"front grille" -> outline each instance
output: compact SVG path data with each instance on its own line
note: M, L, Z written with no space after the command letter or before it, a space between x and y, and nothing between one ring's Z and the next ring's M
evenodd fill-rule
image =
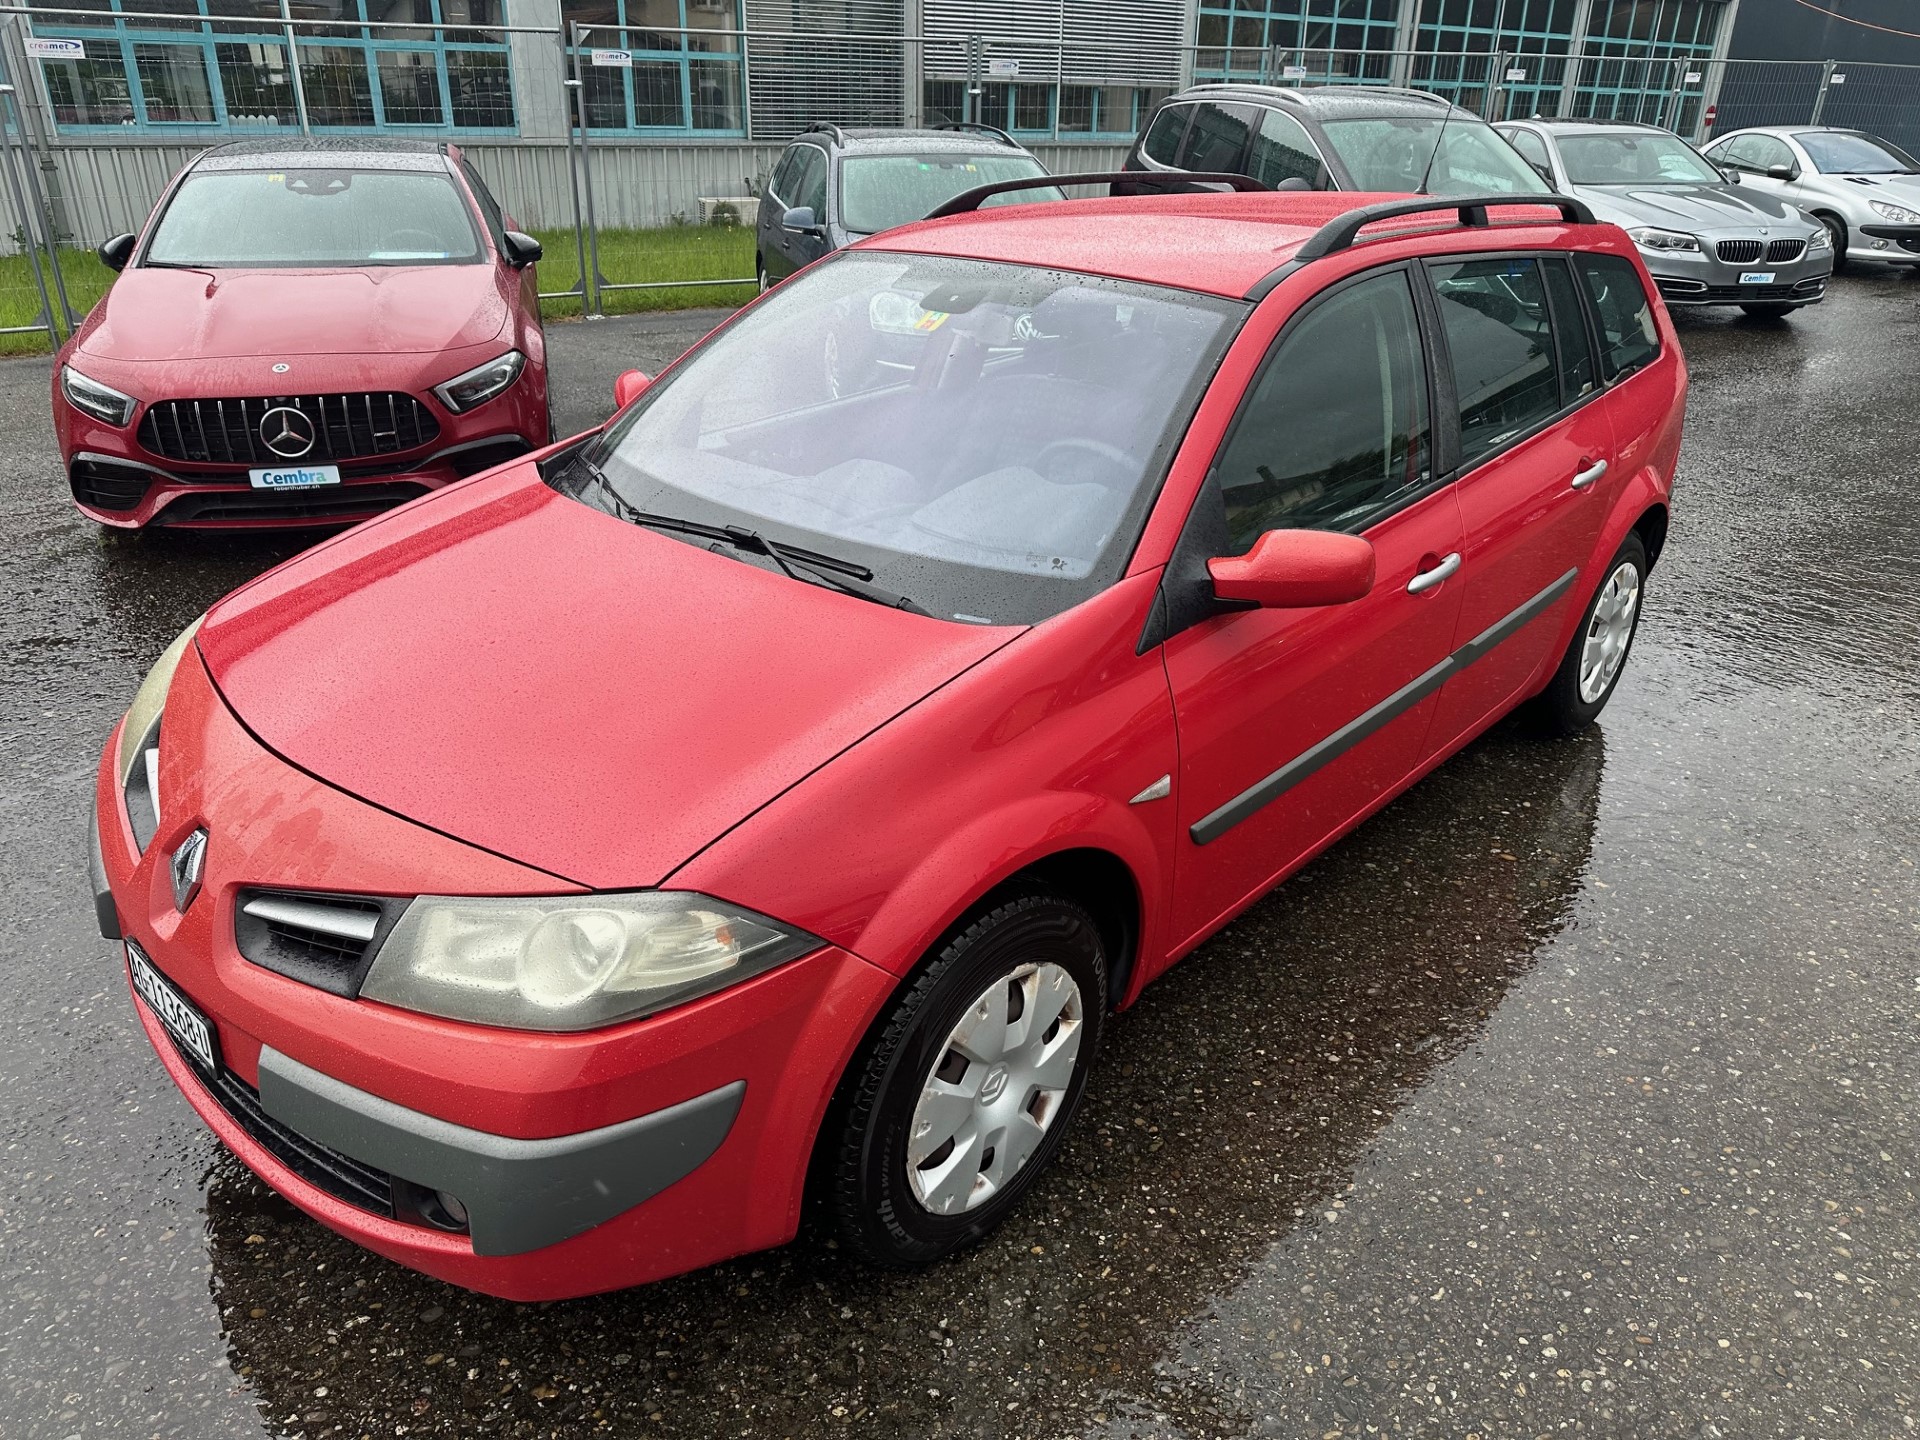
M406 900L280 890L243 890L236 896L235 944L245 959L275 973L346 998L355 997L381 943L406 907Z
M440 435L438 422L422 402L402 392L366 392L345 394L160 401L149 406L138 428L139 443L149 452L173 461L266 466L292 462L321 463L403 453L433 442ZM313 432L312 448L302 454L282 455L268 448L261 432L270 411L283 408L299 412Z
M301 490L246 490L183 495L160 510L153 523L159 525L243 521L334 523L358 519L386 510L426 493L428 487L407 481L384 484L362 484Z
M1736 264L1750 263L1759 259L1763 250L1763 242L1757 239L1740 239L1738 240L1722 240L1716 247L1718 257L1722 262Z
M175 1046L222 1110L252 1139L300 1178L342 1201L384 1218L395 1219L394 1180L388 1173L330 1149L273 1119L261 1106L258 1091L224 1068L215 1076L208 1076L176 1042Z
M80 504L98 510L124 512L137 508L155 477L151 472L134 467L77 458L70 467L70 485L75 500Z
M1768 261L1774 263L1788 263L1798 260L1804 252L1806 244L1805 239L1778 239L1769 243L1766 253Z

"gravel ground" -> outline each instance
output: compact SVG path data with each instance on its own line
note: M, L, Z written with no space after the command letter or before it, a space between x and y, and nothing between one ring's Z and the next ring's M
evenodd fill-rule
M1920 277L1862 274L1789 323L1682 318L1695 385L1675 523L1626 680L1597 730L1553 745L1506 726L1478 743L1156 984L1116 1028L1062 1162L1013 1222L981 1249L916 1277L874 1275L812 1241L627 1294L529 1308L460 1293L372 1257L298 1215L225 1154L170 1085L133 1022L119 957L94 934L85 882L84 815L96 751L154 653L196 612L300 543L162 537L103 545L65 499L46 415L46 360L0 361L0 637L0 852L12 932L0 1036L0 1435L35 1436L999 1436L1894 1437L1920 1429L1914 1040L1920 1029L1920 534L1910 438L1920 405ZM563 430L600 419L620 368L657 368L718 318L710 312L556 326L551 335Z

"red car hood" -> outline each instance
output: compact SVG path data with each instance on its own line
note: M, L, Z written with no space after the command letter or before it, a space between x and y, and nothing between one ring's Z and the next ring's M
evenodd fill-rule
M260 740L293 764L365 800L476 845L596 889L652 886L731 826L1019 632L917 617L814 586L619 521L553 491L526 465L409 506L274 570L213 608L198 635L198 646L225 701Z
M120 274L84 329L79 346L84 353L116 360L153 361L271 356L437 352L494 340L507 324L508 308L490 264L304 271L279 269L214 271L137 267Z

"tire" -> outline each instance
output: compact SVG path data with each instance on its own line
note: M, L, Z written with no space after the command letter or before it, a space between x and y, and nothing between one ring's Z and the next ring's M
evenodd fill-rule
M1837 217L1825 213L1814 216L1827 228L1832 245L1833 263L1833 272L1838 273L1846 269L1849 264L1847 255L1848 235L1847 225Z
M761 294L766 293L770 287L769 281L763 258L756 254L755 266L757 291Z
M1746 314L1757 318L1776 319L1784 318L1792 313L1798 307L1792 304L1775 302L1744 303L1740 307Z
M984 1238L1006 1218L1049 1163L1081 1099L1106 1017L1107 961L1097 927L1084 908L1050 894L1029 892L997 903L951 938L907 987L850 1070L824 1136L826 1223L841 1244L877 1267L908 1270L933 1263ZM1029 1146L1008 1171L1007 1156Z
M1645 547L1638 533L1630 534L1607 566L1555 674L1536 702L1536 713L1544 728L1553 735L1569 736L1587 727L1601 713L1623 674L1635 635L1649 566ZM1623 637L1617 637L1613 655L1588 657L1588 644L1613 623L1599 618L1604 600L1613 605L1614 585L1630 567L1632 588ZM1589 669L1592 658L1601 661L1598 671Z

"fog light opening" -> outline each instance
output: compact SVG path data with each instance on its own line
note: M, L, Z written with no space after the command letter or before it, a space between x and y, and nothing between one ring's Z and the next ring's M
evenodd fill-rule
M458 1198L443 1190L435 1190L433 1200L440 1211L444 1213L452 1228L466 1229L469 1224L469 1217L465 1206Z

